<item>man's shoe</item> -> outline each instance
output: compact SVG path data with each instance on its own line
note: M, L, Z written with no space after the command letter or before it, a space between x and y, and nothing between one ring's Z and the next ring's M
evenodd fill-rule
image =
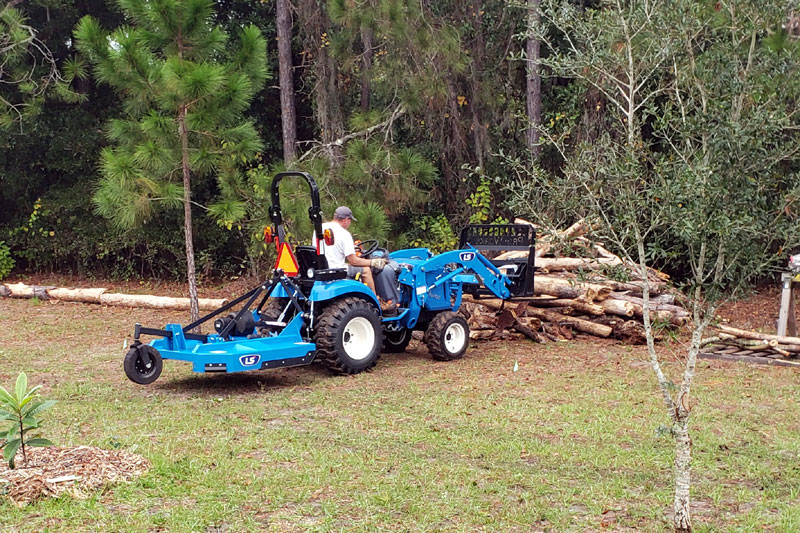
M391 315L396 314L396 310L397 308L393 300L384 301L383 299L379 298L380 305L381 311L383 315Z

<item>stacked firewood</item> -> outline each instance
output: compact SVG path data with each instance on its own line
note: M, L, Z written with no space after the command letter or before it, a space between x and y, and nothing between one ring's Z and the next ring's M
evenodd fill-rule
M793 336L783 336L773 335L735 328L723 325L717 325L717 334L701 341L701 349L721 353L756 355L767 357L797 358L800 353L800 338Z
M645 339L642 321L644 310L643 290L644 284L636 266L607 250L602 244L591 241L584 236L589 229L585 221L581 221L553 236L547 236L537 239L535 264L537 269L534 279L534 297L506 302L495 299L476 299L466 297L461 312L467 317L473 339L504 338L525 336L539 342L568 339L579 333L620 339L633 344L643 343ZM680 327L689 322L689 313L680 304L680 295L670 289L667 274L651 269L647 273L650 290L650 310L651 322L667 326ZM494 260L527 258L527 252L513 251L500 254ZM518 219L514 223L527 223Z

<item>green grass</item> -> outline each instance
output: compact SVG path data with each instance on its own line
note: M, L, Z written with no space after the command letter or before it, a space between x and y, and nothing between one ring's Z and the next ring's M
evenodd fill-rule
M661 531L670 525L672 440L657 431L666 422L642 349L586 340L560 344L484 343L473 345L463 361L435 364L418 342L402 355L384 355L374 371L347 378L331 376L319 366L229 375L193 375L186 364L167 360L162 378L147 388L127 381L121 369L122 343L136 321L155 326L182 318L179 314L105 308L89 305L3 300L0 306L0 382L8 387L19 371L27 371L31 384L44 384L43 395L60 401L46 417L46 431L60 445L92 445L136 451L151 460L152 470L134 482L112 486L83 501L65 497L41 501L22 509L0 502L0 531L459 531L612 530ZM796 405L798 374L792 369L702 362L699 366L695 392L699 402L692 419L694 524L699 531L800 530L800 412Z

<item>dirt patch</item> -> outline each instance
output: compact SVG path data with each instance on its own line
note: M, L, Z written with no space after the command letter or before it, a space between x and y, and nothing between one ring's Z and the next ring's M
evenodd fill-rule
M725 303L718 311L718 315L723 323L738 328L774 334L777 329L777 324L781 295L780 285L776 282L774 286L765 286L741 299ZM796 306L799 312L800 306Z
M10 470L5 462L0 465L0 494L4 494L19 508L39 498L57 496L67 493L81 499L88 497L88 493L106 485L128 481L145 473L149 468L149 464L145 458L129 452L120 450L114 451L88 446L70 448L58 447L34 448L27 450L28 462L24 464L21 452L17 456L17 469Z

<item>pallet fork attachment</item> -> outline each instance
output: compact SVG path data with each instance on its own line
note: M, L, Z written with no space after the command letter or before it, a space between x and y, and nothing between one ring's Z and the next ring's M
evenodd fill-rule
M470 246L482 253L487 251L489 256L502 252L528 252L525 256L516 258L498 259L489 258L489 262L504 272L511 282L511 297L523 297L532 296L534 292L535 252L535 230L533 226L525 224L494 224L488 225L472 224L465 227L461 230L459 248L463 249ZM473 287L470 292L475 296L486 296L493 294L485 287Z

